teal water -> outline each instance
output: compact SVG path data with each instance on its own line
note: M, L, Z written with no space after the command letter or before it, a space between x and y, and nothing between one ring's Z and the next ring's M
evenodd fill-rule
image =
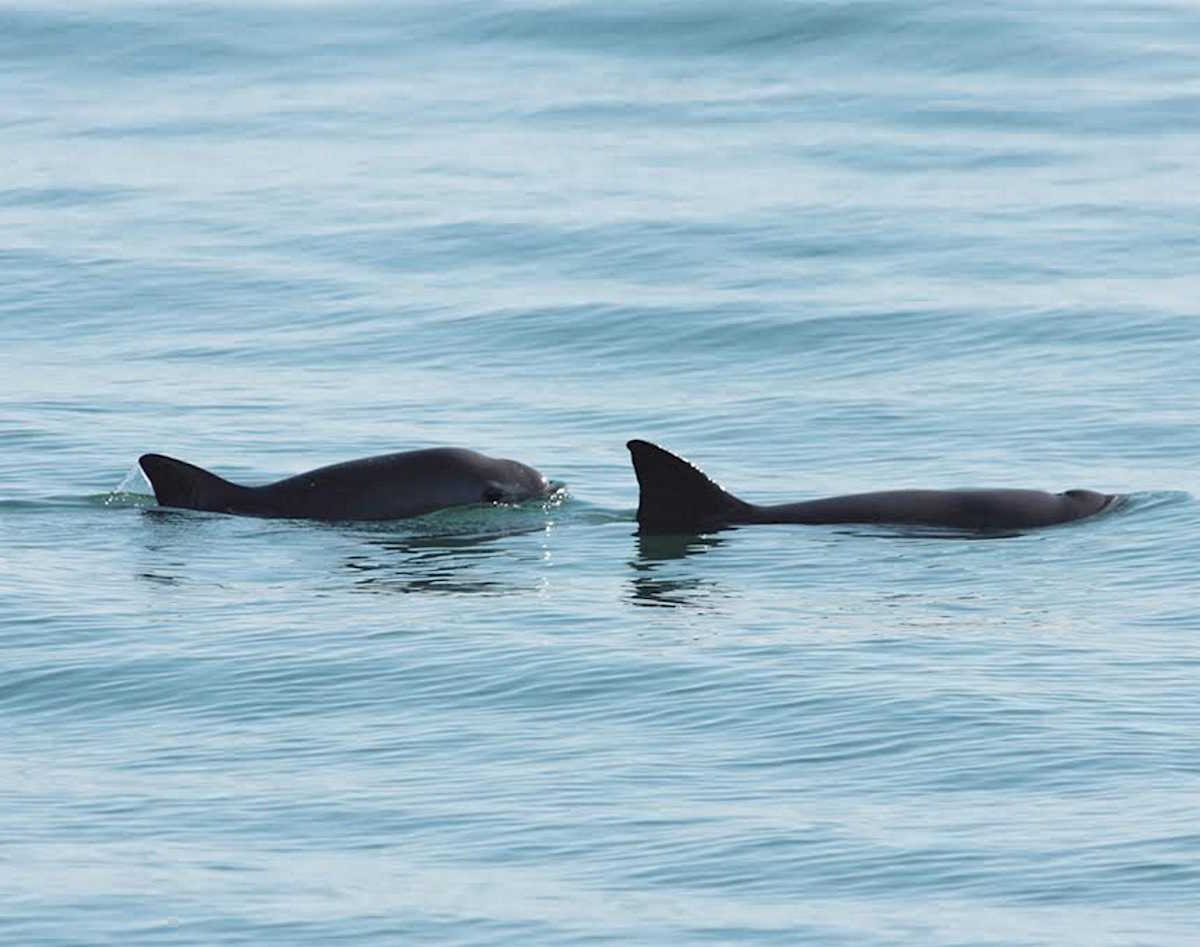
M1200 919L1199 426L1199 13L1188 3L691 3L23 4L0 12L0 943L24 944L653 944L1188 945ZM845 528L756 527L691 537L638 537L628 438L650 438L685 454L744 497L764 502L901 486L1089 487L1131 495L1114 516L987 542ZM569 485L562 501L348 527L157 510L133 468L140 452L163 451L252 483L367 454L446 443L521 459Z

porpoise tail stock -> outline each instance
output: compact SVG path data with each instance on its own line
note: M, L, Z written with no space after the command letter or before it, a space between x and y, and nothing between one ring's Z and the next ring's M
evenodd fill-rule
M160 454L145 454L138 460L161 506L254 516L327 520L385 520L416 516L449 507L475 504L514 503L551 495L552 485L535 469L517 461L495 458L462 448L431 448L371 457L327 466L262 486L241 486L198 467Z
M648 532L701 532L732 525L761 523L905 525L975 531L1004 531L1036 528L1068 522L1099 513L1112 505L1116 496L1088 490L1070 490L1060 493L1025 489L895 490L856 494L768 506L747 503L722 488L691 463L654 444L632 439L628 444L640 490L637 518L641 530Z

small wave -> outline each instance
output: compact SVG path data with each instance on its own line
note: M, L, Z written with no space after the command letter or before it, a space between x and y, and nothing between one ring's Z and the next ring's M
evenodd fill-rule
M1185 506L1193 501L1192 495L1186 491L1175 490L1137 492L1122 495L1106 514L1124 516L1169 510Z

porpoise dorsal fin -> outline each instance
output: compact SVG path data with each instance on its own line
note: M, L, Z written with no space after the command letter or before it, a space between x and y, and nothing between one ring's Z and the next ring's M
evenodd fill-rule
M138 463L153 487L157 502L163 506L210 511L227 512L238 505L238 500L247 490L199 467L164 455L150 453L140 456Z
M644 530L658 532L691 532L714 528L734 522L745 522L753 516L754 507L726 491L688 461L650 442L635 439L627 442L639 485L638 524Z

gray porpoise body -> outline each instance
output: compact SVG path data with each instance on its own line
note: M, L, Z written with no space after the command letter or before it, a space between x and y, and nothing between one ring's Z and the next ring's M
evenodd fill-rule
M1099 513L1113 504L1116 496L1088 490L1070 490L1060 493L1024 489L898 490L864 493L769 506L751 504L726 491L689 462L650 442L634 440L628 442L639 484L638 523L645 532L694 532L731 525L762 523L829 524L884 524L935 527L977 531L1026 529L1061 524Z
M158 503L163 506L264 517L296 518L335 521L396 519L417 516L443 508L482 503L517 502L549 495L551 488L546 478L533 468L513 460L493 458L462 448L433 448L376 456L327 466L262 486L241 486L225 480L201 468L157 453L140 456L139 464L152 485Z

